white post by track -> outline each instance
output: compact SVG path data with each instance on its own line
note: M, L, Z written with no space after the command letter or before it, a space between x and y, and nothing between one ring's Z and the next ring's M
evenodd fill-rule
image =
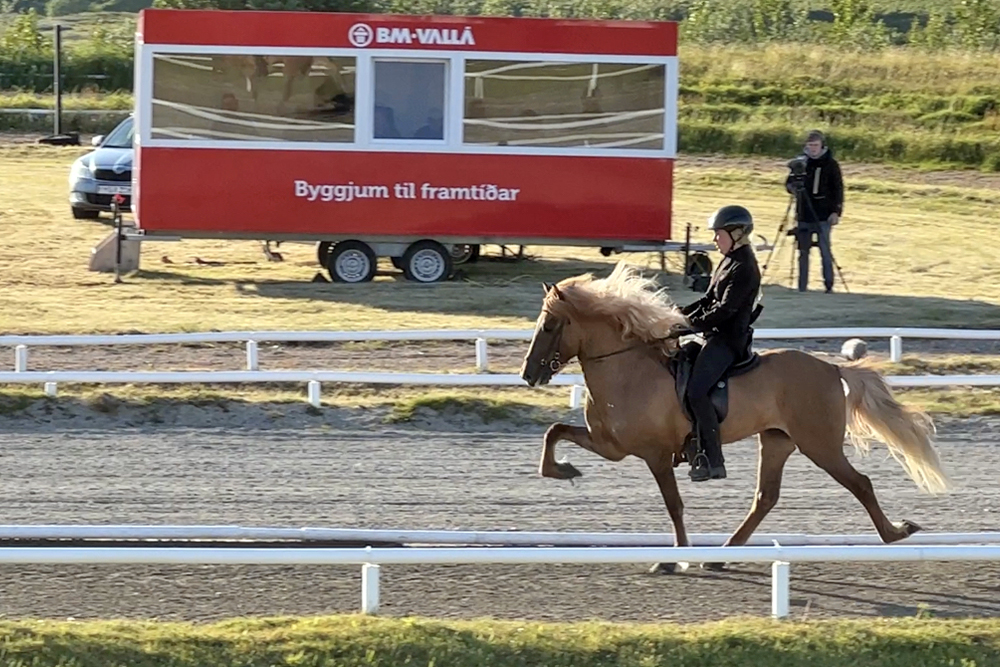
M258 343L254 340L249 340L246 344L247 370L254 371L259 370Z
M772 617L778 619L786 618L789 614L790 608L790 563L782 561L776 561L772 563Z
M487 372L489 364L488 359L488 349L487 340L484 338L477 338L475 342L476 362L476 367L478 372Z
M57 396L57 383L53 382L45 382L44 385L44 392L47 397L53 398Z
M573 385L571 390L570 401L569 405L571 409L579 409L583 406L585 387L580 385Z
M380 566L377 564L365 563L362 568L362 613L367 614L377 614L379 610L380 586L379 588L380 570Z
M895 362L901 361L902 355L902 337L895 335L890 337L890 361Z
M15 372L27 372L28 356L28 346L23 344L15 346Z
M312 379L308 384L308 399L311 406L315 408L321 407L321 382Z

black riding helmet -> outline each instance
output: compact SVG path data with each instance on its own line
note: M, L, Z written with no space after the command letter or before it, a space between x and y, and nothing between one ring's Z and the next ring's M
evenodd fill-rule
M731 232L737 229L742 230L744 237L750 235L753 230L753 221L751 213L745 207L738 205L727 205L715 211L708 219L708 228L713 231L724 230Z

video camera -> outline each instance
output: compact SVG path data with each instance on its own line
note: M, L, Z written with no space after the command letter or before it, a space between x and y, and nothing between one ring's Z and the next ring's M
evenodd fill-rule
M806 155L800 155L786 162L787 167L791 173L791 184L797 193L805 190L805 181L808 158Z

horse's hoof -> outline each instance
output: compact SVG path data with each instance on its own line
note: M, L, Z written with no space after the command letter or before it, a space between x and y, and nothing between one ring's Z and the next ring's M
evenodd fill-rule
M688 563L656 563L647 571L651 574L671 575L686 571L688 568Z
M904 534L908 537L922 530L921 526L915 523L908 520L904 520L898 527L906 533Z
M570 463L566 462L556 462L556 471L559 479L570 480L577 477L581 477L583 474Z
M715 572L722 572L726 571L726 563L721 563L717 562L715 563L701 563L700 567L704 570Z

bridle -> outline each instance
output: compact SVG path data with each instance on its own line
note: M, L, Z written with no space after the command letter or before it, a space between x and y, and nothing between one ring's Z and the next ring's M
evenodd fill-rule
M549 368L554 375L561 370L564 365L561 361L558 347L561 340L562 331L565 325L565 321L561 319L555 330L551 332L551 342L549 348L543 356L540 364ZM638 349L652 346L677 336L667 336L648 341L641 341L614 351L594 356L584 356L581 352L578 356L581 362L597 362Z

